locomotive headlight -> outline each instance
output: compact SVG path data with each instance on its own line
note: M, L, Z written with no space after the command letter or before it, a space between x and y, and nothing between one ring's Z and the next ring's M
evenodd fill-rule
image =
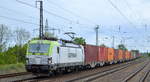
M52 58L48 58L48 63L51 64L52 62Z

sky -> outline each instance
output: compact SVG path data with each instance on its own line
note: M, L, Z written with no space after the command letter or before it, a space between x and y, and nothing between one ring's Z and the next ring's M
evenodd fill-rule
M108 46L108 47L112 47L113 39L112 37L114 36L114 40L115 48L117 48L117 44L124 43L125 45L129 50L134 49L138 49L143 52L148 50L149 52L150 50L150 41L149 37L150 37L149 31L150 23L149 25L150 19L150 0L43 0L44 2L44 26L45 24L45 20L48 19L48 22L49 28L53 28L60 29L60 33L56 31L55 33L59 38L70 39L68 36L64 35L64 32L68 32L70 31L75 32L77 37L81 37L85 38L87 43L95 45L95 32L94 28L98 25L99 25L99 45L104 44ZM13 30L17 28L23 28L27 30L31 33L31 37L33 37L38 36L39 22L39 10L36 8L39 8L39 4L36 5L35 0L1 0L0 7L0 24L4 24L8 26L9 28ZM21 1L28 4L30 5L23 4L17 1ZM31 5L32 7L28 6Z

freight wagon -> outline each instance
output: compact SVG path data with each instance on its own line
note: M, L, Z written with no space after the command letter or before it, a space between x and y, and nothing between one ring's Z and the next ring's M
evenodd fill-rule
M120 50L119 48L118 52L118 56L119 62L122 62L123 60L123 50Z
M140 55L138 50L131 50L131 55L132 59L138 58Z
M123 52L123 62L126 61L126 50L122 50Z
M108 61L111 65L115 60L114 59L114 49L112 48L108 48Z
M108 57L107 52L108 54L108 48L103 46L100 46L99 49L98 57L98 61L100 64L100 66L104 66L103 65L108 62Z
M108 48L107 47L103 47L97 46L87 44L84 46L85 60L85 65L92 67L92 68L96 66L102 66L106 63L108 63Z
M85 60L85 65L90 66L93 68L94 67L98 64L98 60L99 48L98 46L90 45L88 45L88 44L84 46Z
M119 50L117 49L115 49L114 58L114 63L120 62L119 61Z
M128 61L130 58L130 52L127 50L126 49L125 56L126 61Z

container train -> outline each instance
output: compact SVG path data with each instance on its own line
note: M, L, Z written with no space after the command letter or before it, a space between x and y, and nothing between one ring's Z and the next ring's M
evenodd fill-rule
M132 51L110 48L102 46L88 45L90 44L81 45L75 44L71 42L63 40L31 40L30 42L29 40L28 47L26 57L26 69L28 72L32 72L34 74L48 74L54 72L60 72L64 71L80 69L89 68L93 68L97 66L102 66L106 64L111 64L118 63L131 60L136 58L140 57L140 54L138 50L132 50Z

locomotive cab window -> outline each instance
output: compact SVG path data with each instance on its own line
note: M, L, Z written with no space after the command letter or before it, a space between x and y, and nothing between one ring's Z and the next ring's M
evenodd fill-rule
M48 53L48 52L50 45L51 44L29 44L29 52L32 53Z

